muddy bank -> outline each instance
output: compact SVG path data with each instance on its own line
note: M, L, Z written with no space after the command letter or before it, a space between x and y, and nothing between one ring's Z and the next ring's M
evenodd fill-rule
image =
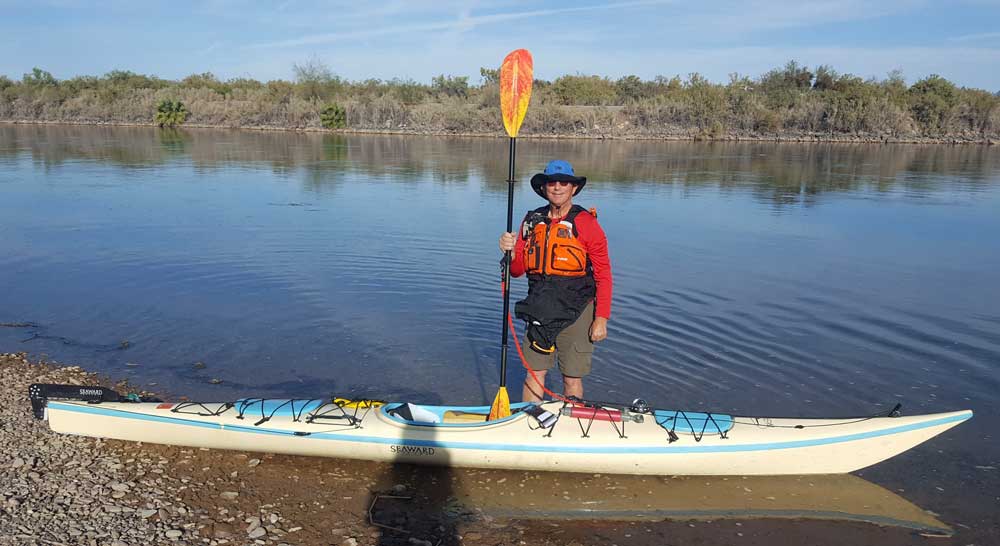
M100 384L131 392L128 386L72 367L32 362L22 353L0 356L0 544L75 544L120 546L137 544L244 544L359 545L396 544L409 546L482 545L619 545L708 544L759 545L781 543L830 544L965 544L955 538L929 538L948 534L948 527L886 490L855 477L751 481L741 478L655 478L449 469L140 444L51 434L44 422L32 419L26 392L32 382ZM816 488L830 486L837 493L813 495L808 504L796 501ZM842 497L842 504L824 504L834 497ZM736 490L737 496L718 494Z

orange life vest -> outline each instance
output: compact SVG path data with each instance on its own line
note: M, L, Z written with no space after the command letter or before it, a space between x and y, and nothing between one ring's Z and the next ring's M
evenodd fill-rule
M574 222L577 215L582 212L596 216L596 209L587 210L575 204L565 218L554 224L548 217L548 206L530 212L525 221L523 234L526 241L523 256L526 272L530 275L538 275L572 277L582 277L592 273L587 252L577 237Z

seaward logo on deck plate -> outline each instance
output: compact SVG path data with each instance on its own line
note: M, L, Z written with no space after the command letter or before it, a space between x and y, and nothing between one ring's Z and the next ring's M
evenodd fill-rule
M433 447L417 446L395 445L390 445L390 452L403 455L414 455L427 456L435 454L435 450Z

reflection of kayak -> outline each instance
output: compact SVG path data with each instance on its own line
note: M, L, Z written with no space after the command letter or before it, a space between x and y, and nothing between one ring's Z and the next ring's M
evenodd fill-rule
M597 475L572 478L573 487L565 492L563 487L537 486L540 478L515 472L481 472L477 475L456 472L451 493L460 504L492 517L522 519L603 519L618 520L796 518L861 521L882 525L902 527L948 536L953 532L948 526L909 501L880 486L850 474L801 476L703 477L652 477ZM523 494L497 495L497 482Z
M912 416L835 419L765 418L659 410L637 413L621 408L570 407L560 402L512 405L511 417L485 422L489 407L420 406L323 400L274 400L246 399L230 403L166 403L127 401L111 390L81 387L33 385L31 395L37 416L45 414L54 432L185 446L469 467L658 475L770 475L843 473L869 466L905 451L972 417L971 411Z

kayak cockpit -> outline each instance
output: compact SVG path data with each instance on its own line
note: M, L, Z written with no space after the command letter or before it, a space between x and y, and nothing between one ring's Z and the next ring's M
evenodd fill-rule
M536 407L534 403L521 403L511 404L511 415L501 419L487 421L491 406L441 406L421 405L410 403L390 403L379 408L379 414L390 421L400 424L418 426L441 427L471 427L496 424L506 422L521 417L522 412L531 407Z

